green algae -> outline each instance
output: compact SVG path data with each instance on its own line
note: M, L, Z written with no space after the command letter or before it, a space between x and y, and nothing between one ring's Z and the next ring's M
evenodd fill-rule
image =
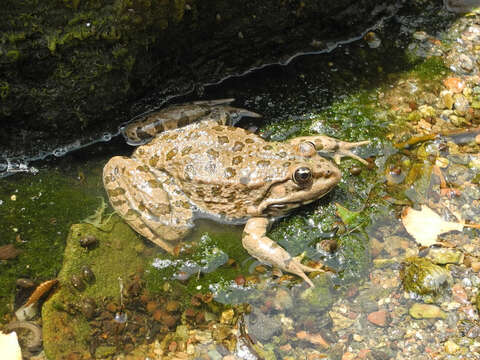
M187 252L176 257L164 253L154 256L151 260L145 275L146 287L152 294L159 294L170 288L177 293L181 293L186 304L192 296L198 293L211 292L211 286L226 287L239 275L248 274L248 266L245 262L249 257L248 253L243 248L241 241L241 227L223 226L207 221L199 221L192 235L183 242L188 246L193 246ZM189 274L188 280L182 281L174 280L179 273L185 273ZM155 265L155 259L167 260L166 266ZM235 261L233 265L226 263L230 258Z
M42 171L35 176L18 175L1 181L0 192L0 198L3 202L0 206L0 245L13 244L22 251L17 259L0 262L0 287L3 291L0 295L0 319L3 319L3 315L11 311L16 279L20 277L26 277L39 282L55 278L61 266L67 233L70 225L93 211L98 204L95 194L95 190L82 184L76 179L56 170L51 170L47 172Z
M90 326L85 318L76 311L72 313L67 309L72 308L78 308L84 299L90 298L99 303L106 298L120 304L120 288L126 285L132 277L143 272L145 265L145 259L141 257L137 251L143 242L135 232L116 215L111 220L113 226L111 231L103 231L89 224L73 224L70 230L66 245L63 265L58 277L60 288L44 305L42 309L44 346L48 358L55 359L62 358L71 353L85 353L88 348L88 342L91 336ZM95 282L87 284L84 291L79 291L73 287L70 281L73 274L79 275L83 266L89 266L95 275ZM99 245L89 250L80 246L79 239L88 235L95 236L99 241ZM70 333L71 337L64 337L64 333Z

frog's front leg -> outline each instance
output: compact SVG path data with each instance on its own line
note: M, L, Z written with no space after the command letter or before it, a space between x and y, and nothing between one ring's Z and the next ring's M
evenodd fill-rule
M369 144L370 140L357 142L347 142L326 136L320 135L315 135L313 136L298 137L289 141L290 144L299 146L299 151L304 152L313 151L307 146L303 146L302 143L310 143L314 145L315 151L329 153L337 164L339 164L342 157L350 157L359 161L368 166L368 162L355 154L350 150L363 145ZM304 154L308 156L310 154Z
M266 236L269 223L269 219L262 217L255 217L248 220L245 226L242 238L242 244L249 254L262 262L268 263L274 265L283 270L292 273L301 277L312 287L314 287L313 282L306 276L305 272L320 271L324 270L309 267L302 264L297 260L291 256L288 252L275 242Z
M111 205L120 216L137 232L170 253L174 253L175 243L187 235L193 226L193 213L188 202L183 193L177 189L175 183L163 172L152 169L133 159L118 156L109 160L103 171L103 180Z

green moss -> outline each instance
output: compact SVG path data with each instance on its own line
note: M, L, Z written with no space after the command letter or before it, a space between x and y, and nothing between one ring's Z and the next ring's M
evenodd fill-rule
M16 62L20 57L20 51L15 49L10 49L12 50L8 50L6 54L7 57L10 62Z
M0 81L0 98L4 99L7 97L8 97L10 91L9 84L8 82L4 81Z
M402 274L403 284L406 291L412 292L418 295L439 295L451 285L452 279L449 271L442 267L433 263L429 260L425 258L411 257L406 259Z
M52 359L62 358L69 353L77 351L83 353L88 349L87 342L91 336L89 324L84 317L77 313L71 315L64 310L73 307L78 307L82 300L88 297L99 303L107 297L120 304L120 286L126 286L131 276L142 272L145 265L145 259L138 255L137 249L143 249L143 242L134 231L117 216L113 216L102 229L93 226L89 224L73 224L70 230L65 251L63 266L58 276L61 287L44 305L42 310L44 345L47 356ZM80 292L73 287L70 282L72 275L80 275L82 266L89 266L95 274L95 281L91 284L87 284L86 289ZM88 235L94 235L99 241L99 245L89 250L80 246L79 239ZM73 333L72 337L57 338L66 332Z
M56 277L62 262L66 236L70 225L91 213L98 205L95 190L81 183L72 176L68 176L57 170L41 171L37 176L27 175L20 175L0 180L0 198L3 202L0 206L0 245L13 244L22 251L18 258L0 263L0 317L9 312L15 287L15 281L17 277L27 277L39 282Z
M419 77L420 80L432 82L430 81L437 81L442 78L446 76L450 71L444 62L443 58L438 56L431 56L423 61L413 69L412 73Z

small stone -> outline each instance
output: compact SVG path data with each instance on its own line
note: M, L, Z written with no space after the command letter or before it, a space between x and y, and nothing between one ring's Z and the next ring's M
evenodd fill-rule
M353 334L353 340L357 342L362 342L364 339L364 337L358 334Z
M442 157L437 157L435 164L437 166L441 168L446 168L448 166L449 162L450 161L446 158Z
M237 285L242 286L245 284L245 280L246 281L244 276L243 275L239 275L234 279L236 280L234 280Z
M233 319L234 315L234 311L233 309L230 309L223 311L221 315L220 322L223 324L232 324Z
M356 356L355 355L355 354L349 352L345 352L342 357L341 359L344 360L354 360Z
M445 350L448 354L452 354L452 355L456 353L460 350L460 348L456 343L451 340L447 340L444 345Z
M418 109L424 118L425 117L435 117L436 113L435 109L431 106L427 105L421 105Z
M469 303L468 298L468 296L465 290L462 285L458 284L454 284L456 285L452 286L452 290L453 300L461 304L467 304Z
M284 310L284 311L292 308L293 306L293 302L292 298L287 290L283 289L279 289L276 293L274 298L273 301L273 306L276 310L281 311L279 310Z
M331 311L329 313L333 323L333 331L335 332L341 330L346 329L350 327L354 324L355 320L349 318L344 316L337 312Z
M478 272L480 271L480 261L475 261L470 264L472 265L470 265L473 271Z
M455 93L461 93L465 87L465 81L459 78L453 77L449 77L443 81L445 87Z
M369 314L368 313L367 320L371 323L380 327L383 327L387 325L388 318L388 314L386 310L378 310L380 311L373 312Z
M154 301L149 301L146 306L146 308L147 312L152 313L155 311L158 306L158 304Z
M174 312L178 311L180 307L180 303L177 301L172 300L167 302L166 307L165 307L168 312Z
M460 94L455 94L454 99L454 105L455 113L459 115L464 116L468 110L470 106L468 101L464 95Z
M165 314L163 310L159 309L156 309L153 314L153 316L152 316L154 320L159 321L163 319L161 318L163 318Z
M424 31L417 31L413 33L412 37L417 40L423 41L427 39L428 38L428 34Z
M453 96L451 91L447 90L443 90L440 94L440 97L443 103L443 106L448 109L452 109L453 107L454 101Z
M430 248L428 254L428 258L434 263L442 265L447 264L459 264L463 262L464 256L463 252L455 249L447 248Z
M445 312L441 310L438 306L434 305L419 303L415 303L410 307L409 312L410 316L416 319L423 319L436 318L445 319L447 316Z
M464 54L460 54L459 59L458 57L459 64L462 69L467 72L471 72L472 71L474 66L473 61L470 57Z
M478 145L479 143L480 145L480 134L478 134L477 136L476 134L475 141Z

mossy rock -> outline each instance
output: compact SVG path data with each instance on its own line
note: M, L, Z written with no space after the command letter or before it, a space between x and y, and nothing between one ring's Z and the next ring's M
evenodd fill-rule
M317 1L313 0L236 2L232 1L137 0L123 1L66 0L58 2L19 1L5 0L0 21L0 121L5 127L0 135L0 148L21 150L23 131L29 131L39 139L58 145L77 139L80 131L86 136L112 130L121 123L146 110L140 103L131 113L129 108L140 98L154 91L165 96L185 93L198 85L217 81L226 76L240 73L259 64L274 63L301 51L317 50L311 46L312 39L326 42L356 35L388 13L393 0L376 1L372 0Z
M90 325L84 316L78 311L73 312L68 309L74 308L86 298L92 298L98 303L105 298L111 298L119 303L120 291L119 277L125 283L131 276L141 271L144 267L144 262L136 250L143 248L143 241L121 220L117 216L113 216L103 227L104 231L85 223L72 225L68 236L63 266L58 276L60 284L59 290L45 303L42 309L44 348L49 359L61 359L72 353L87 355L90 335ZM71 285L71 276L75 274L81 274L81 268L86 265L90 267L95 275L95 281L90 284L86 283L86 289L80 292ZM79 239L88 235L94 235L99 241L97 246L89 250L80 246Z

